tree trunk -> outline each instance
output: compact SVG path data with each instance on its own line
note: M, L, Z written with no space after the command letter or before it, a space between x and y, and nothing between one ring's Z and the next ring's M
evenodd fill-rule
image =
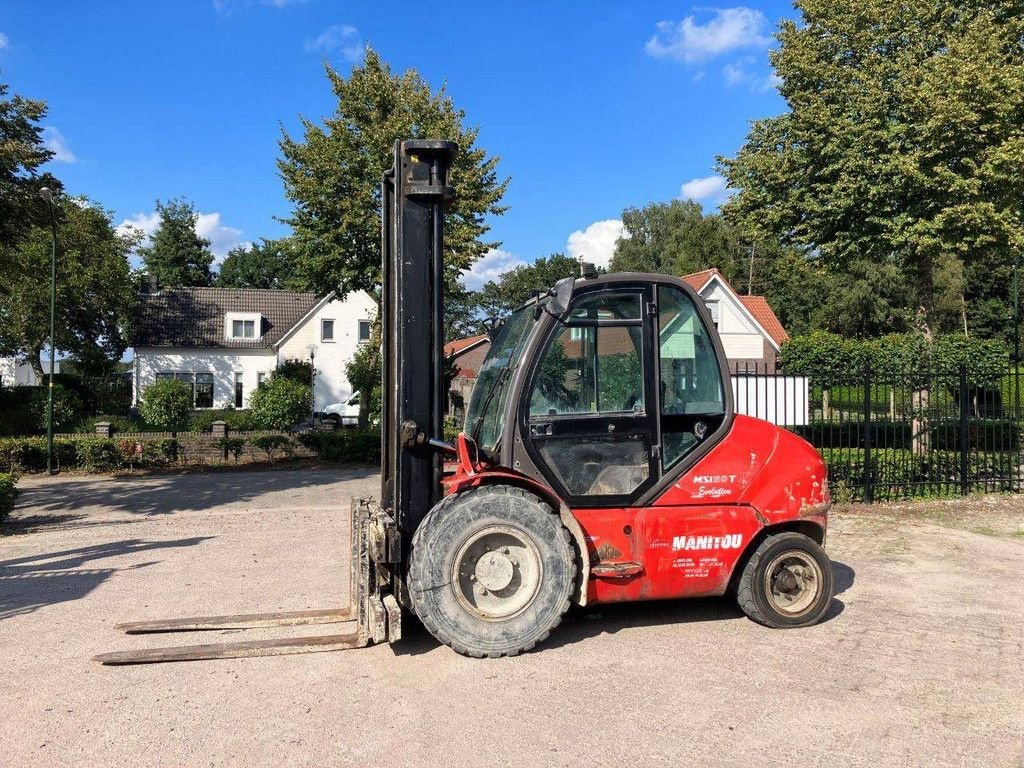
M43 384L46 375L42 366L40 358L42 351L42 344L29 351L30 352L28 361L40 385Z

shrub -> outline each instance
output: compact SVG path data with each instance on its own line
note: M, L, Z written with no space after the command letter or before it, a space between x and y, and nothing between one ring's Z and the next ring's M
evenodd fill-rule
M246 441L242 438L222 437L216 441L216 445L222 450L225 461L230 453L237 464L243 452Z
M18 471L37 472L46 470L47 460L47 448L46 439L42 437L22 437L18 438L0 438L0 472L14 472ZM57 469L75 468L78 464L77 447L76 441L58 438L54 440L54 464Z
M214 421L224 421L234 431L246 431L258 428L257 420L251 412L246 410L221 409L219 410L201 410L193 411L189 418L189 431L196 432L210 432Z
M177 461L178 455L178 441L172 438L166 438L148 442L143 446L142 453L143 460L147 463L158 466L162 466Z
M463 428L463 424L453 417L446 417L443 426L443 435L445 441L454 442Z
M0 394L0 435L17 436L25 436L45 433L47 428L48 390L44 385L36 387L14 387L2 390ZM58 432L65 431L75 425L83 416L83 408L81 400L73 391L55 382L54 387L54 430Z
M347 430L303 433L298 438L300 443L322 460L330 462L380 463L380 433L374 430Z
M272 461L274 453L279 450L283 450L290 456L293 450L293 443L286 435L264 435L254 438L251 442L254 447L265 452L267 456L268 461Z
M144 419L151 424L165 430L175 432L187 429L189 416L192 410L192 388L185 382L165 379L156 381L145 389L139 409Z
M310 386L312 381L312 365L310 361L293 359L284 361L274 372L272 377L284 378L300 384Z
M3 522L13 509L18 492L15 486L15 479L13 475L9 473L4 473L0 475L0 524L4 523Z
M84 438L76 441L77 447L78 463L81 468L91 472L107 472L122 466L124 457L121 450L116 441L105 438Z
M311 416L313 401L312 388L307 384L302 384L274 374L259 387L251 397L250 408L254 418L261 427L271 429L287 429Z

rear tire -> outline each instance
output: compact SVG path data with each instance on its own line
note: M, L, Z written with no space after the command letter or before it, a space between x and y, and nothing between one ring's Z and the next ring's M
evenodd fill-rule
M813 540L803 534L787 532L769 536L761 543L747 562L738 584L737 599L740 608L755 622L774 628L787 628L810 626L821 620L830 605L834 588L832 564L824 550Z
M428 513L413 536L408 577L409 594L414 612L435 638L462 654L477 657L511 656L530 649L546 638L568 610L576 575L575 554L570 535L550 506L532 494L515 487L500 485L475 488L444 500Z

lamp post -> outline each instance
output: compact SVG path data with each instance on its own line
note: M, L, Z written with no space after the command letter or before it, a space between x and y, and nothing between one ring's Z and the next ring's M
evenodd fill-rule
M49 368L47 418L47 474L53 474L53 403L55 360L55 314L56 292L56 263L57 237L53 204L53 192L47 187L41 187L40 196L47 201L52 234L51 261L50 307L49 358Z
M312 343L307 346L307 350L310 358L311 366L311 381L312 403L312 414L313 424L315 425L316 410L315 389L315 380L316 376L315 363L315 357L317 350L317 345Z

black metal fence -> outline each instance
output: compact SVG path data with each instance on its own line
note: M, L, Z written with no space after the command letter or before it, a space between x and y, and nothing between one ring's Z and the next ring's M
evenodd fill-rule
M734 374L733 387L737 411L770 421L801 435L819 450L827 465L834 498L871 501L1003 491L1020 492L1022 483L1022 381L1018 369L1002 371L919 371L876 373L868 369L855 372L834 372L815 378L768 371L756 365L739 366Z

